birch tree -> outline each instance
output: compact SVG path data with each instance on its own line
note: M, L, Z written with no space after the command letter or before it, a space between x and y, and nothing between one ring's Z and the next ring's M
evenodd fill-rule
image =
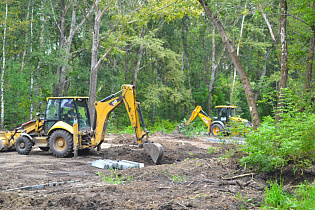
M33 45L32 46L33 34L33 6L32 4L31 15L31 26L30 26L31 31L31 35L30 39L31 37L30 46L30 68L31 72L30 79L31 82L30 87L30 120L34 119L33 118L33 95L34 79L34 75L32 61Z
M134 79L133 85L136 87L137 87L137 83L138 73L140 69L141 59L142 59L143 51L144 47L143 44L140 44L138 55L138 58L137 63L135 68ZM145 26L143 26L141 27L140 38L142 39L144 38L145 30Z
M287 33L286 29L287 21L287 1L285 0L280 0L280 8L281 12L280 19L280 64L281 70L279 88L278 102L277 104L276 119L277 123L281 118L281 114L283 111L285 105L285 101L284 90L287 86L288 74L288 60L287 39Z
M2 59L2 63L1 80L1 129L5 128L4 127L4 78L6 58L5 52L6 36L7 18L8 10L8 6L7 1L5 5L6 9L5 12L5 17L3 33L3 43L2 52L3 50Z
M212 63L211 67L210 80L208 88L208 91L209 93L207 102L208 106L208 113L211 117L211 104L212 92L214 88L214 82L215 78L216 70L220 63L222 57L224 53L226 48L224 47L223 51L222 51L221 55L217 61L216 60L216 51L215 34L215 26L213 23L212 28L212 56L211 63Z

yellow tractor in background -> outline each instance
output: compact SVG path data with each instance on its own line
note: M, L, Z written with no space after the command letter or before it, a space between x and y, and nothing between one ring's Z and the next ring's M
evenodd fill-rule
M231 106L219 105L221 106L215 106L215 110L213 120L209 117L207 113L203 111L201 106L197 106L192 112L187 122L186 121L186 125L188 125L198 116L200 117L203 122L207 125L207 130L210 136L210 133L215 136L218 136L223 130L227 130L226 128L229 124L230 121L241 122L245 123L246 128L247 127L251 127L252 125L248 120L238 117L237 114L236 109L237 107L233 105Z
M29 154L33 146L37 146L42 150L46 151L50 150L55 157L66 157L74 153L74 157L78 157L78 150L92 148L96 148L99 150L104 139L110 113L120 104L124 102L132 126L135 130L137 142L139 146L143 146L145 150L150 156L154 163L159 164L164 154L162 145L148 141L148 131L146 130L139 102L136 101L136 91L134 86L130 85L122 85L121 91L111 95L99 101L94 103L96 113L95 118L94 128L91 128L90 118L88 106L88 97L51 97L47 98L47 104L44 118L40 118L40 114L37 114L38 118L23 124L18 128L13 131L0 131L0 151L4 151L14 149L20 154L26 155ZM140 119L143 127L143 131L140 127ZM117 97L120 92L122 95Z

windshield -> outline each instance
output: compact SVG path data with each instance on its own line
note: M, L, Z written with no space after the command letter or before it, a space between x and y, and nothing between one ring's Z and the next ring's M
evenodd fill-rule
M237 116L237 113L235 108L231 108L230 111L230 115L228 116L233 117Z
M80 130L85 129L90 129L90 122L86 100L78 99L76 102L78 112L78 116L79 128Z

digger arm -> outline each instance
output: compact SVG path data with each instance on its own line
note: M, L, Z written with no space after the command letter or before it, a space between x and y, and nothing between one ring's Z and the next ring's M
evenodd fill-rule
M137 141L139 145L143 146L146 152L148 153L155 164L160 164L163 156L164 156L164 151L162 145L148 141L142 142L143 138L146 136L148 140L148 132L145 128L145 126L142 114L140 107L140 103L136 101L136 91L134 85L123 85L121 91L108 97L104 99L99 102L95 102L96 114L96 120L95 137L91 141L92 145L99 146L105 136L105 131L108 123L108 119L111 112L120 104L124 102L132 127L135 129ZM142 132L140 125L139 116L141 120L144 129ZM122 95L118 97L114 96L121 92L122 92Z
M123 85L120 91L94 104L96 109L96 119L95 136L94 143L92 139L92 144L98 145L104 139L110 113L119 105L124 102L130 121L132 126L135 130L138 144L141 144L144 136L148 136L148 132L145 127L140 107L140 103L136 101L136 91L134 86L130 85ZM139 117L141 118L143 127L144 127L144 131L141 131L140 120L139 122ZM122 92L122 96L117 97L114 96L121 92Z
M190 117L186 123L186 125L188 125L198 116L200 117L203 122L207 125L207 130L210 134L210 128L212 121L210 117L203 111L201 106L197 106L192 112L192 115L191 113Z

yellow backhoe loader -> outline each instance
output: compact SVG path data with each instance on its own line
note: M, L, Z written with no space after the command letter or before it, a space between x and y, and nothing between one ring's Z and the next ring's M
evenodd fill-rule
M0 151L14 149L20 154L26 155L29 154L33 146L37 146L42 150L46 151L50 150L55 157L66 157L74 153L74 157L78 157L78 150L90 148L96 148L99 150L104 138L107 125L110 113L120 104L124 102L132 126L135 130L137 142L139 146L143 146L145 150L156 164L159 164L164 154L162 145L148 141L148 131L146 130L139 102L136 101L136 91L134 86L130 85L123 85L120 91L105 98L100 101L94 103L96 113L95 118L94 128L91 127L88 105L88 97L51 97L47 98L47 104L44 118L40 118L40 114L37 113L38 119L30 121L17 128L13 131L4 131L0 132ZM140 120L142 124L143 128L141 130ZM119 97L115 95L122 93Z
M207 125L207 130L209 134L211 133L212 135L217 136L226 128L230 121L242 122L245 123L245 126L250 127L253 125L247 120L236 116L236 106L228 106L223 105L219 106L215 106L214 118L213 122L212 120L208 115L207 113L203 111L201 106L197 106L193 111L185 125L189 125L198 115L200 117L203 122Z

